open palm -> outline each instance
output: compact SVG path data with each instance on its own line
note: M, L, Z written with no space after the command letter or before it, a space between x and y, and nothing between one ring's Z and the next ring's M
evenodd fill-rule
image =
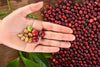
M0 35L0 36L2 43L12 48L23 51L30 52L55 52L59 51L59 47L65 48L69 48L71 46L70 42L62 42L59 40L73 41L75 38L75 36L71 34L73 33L72 29L70 29L70 28L58 25L47 22L40 21L31 19L26 17L26 15L33 12L38 10L43 6L43 2L39 2L39 3L27 5L27 6L20 8L16 10L2 20L0 31L1 32L3 32ZM40 40L38 44L32 43L27 43L23 41L22 41L18 38L17 34L23 32L23 30L29 25L30 25L34 28L38 30L42 30L42 29L46 30L45 33L46 34L43 39ZM55 32L52 32L53 31Z

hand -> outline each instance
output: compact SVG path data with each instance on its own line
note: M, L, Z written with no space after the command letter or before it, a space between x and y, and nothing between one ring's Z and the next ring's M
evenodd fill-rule
M18 9L14 11L9 15L2 20L0 26L0 41L7 46L18 50L29 52L55 52L59 51L59 47L64 48L69 48L71 46L70 42L61 42L61 40L72 41L76 38L75 37L72 33L73 33L72 29L71 29L67 27L62 26L55 24L47 22L40 21L28 18L26 18L26 15L36 11L40 9L41 7L42 9L43 3L44 2L38 2L40 3L31 4ZM17 37L18 33L19 33L23 31L28 25L30 25L34 28L38 30L42 30L42 29L46 30L45 33L44 39L41 39L39 42L39 44L31 43L27 43L23 41L22 42L18 36ZM54 31L56 32L51 32Z

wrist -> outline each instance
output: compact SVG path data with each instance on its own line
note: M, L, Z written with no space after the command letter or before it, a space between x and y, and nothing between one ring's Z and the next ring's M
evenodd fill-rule
M1 19L0 22L0 44L2 44L1 39L2 39L1 36Z

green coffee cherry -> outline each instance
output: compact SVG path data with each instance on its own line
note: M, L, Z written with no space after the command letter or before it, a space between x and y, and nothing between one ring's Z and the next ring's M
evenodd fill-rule
M33 29L32 26L28 26L27 29L29 32L32 32Z

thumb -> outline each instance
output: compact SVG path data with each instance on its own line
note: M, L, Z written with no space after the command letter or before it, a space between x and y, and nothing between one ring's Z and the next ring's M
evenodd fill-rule
M26 16L26 15L39 10L41 7L42 9L43 3L44 2L38 2L38 3L27 5L23 7L18 9L18 14L19 12L22 16Z

